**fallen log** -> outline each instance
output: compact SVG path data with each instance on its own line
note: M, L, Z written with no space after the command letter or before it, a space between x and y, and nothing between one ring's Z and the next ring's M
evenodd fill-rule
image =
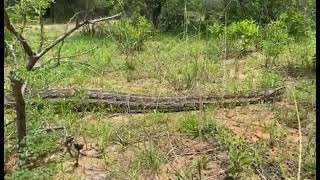
M253 104L265 101L271 101L281 96L285 91L286 87L277 87L279 88L269 89L251 93L247 95L227 95L222 97L216 96L202 96L204 97L196 96L174 97L161 97L145 96L130 94L125 94L101 91L97 90L91 90L77 91L74 89L58 89L44 90L36 92L32 92L29 96L31 99L37 97L48 100L50 102L55 104L70 103L79 111L92 109L96 107L105 108L115 112L141 113L151 111L168 112L189 111L198 110L202 107L213 106L226 107L233 106L237 106L245 104Z

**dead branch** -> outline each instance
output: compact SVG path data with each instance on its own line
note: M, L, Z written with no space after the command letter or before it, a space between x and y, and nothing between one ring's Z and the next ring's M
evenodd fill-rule
M63 126L58 126L56 127L52 127L46 128L41 130L41 132L48 132L46 133L53 131L65 130L65 127Z
M65 39L63 39L59 48L57 52L57 57L56 57L58 61L57 62L57 67L60 63L60 61L61 57L60 59L61 53L61 51L65 41ZM71 23L81 12L82 11L75 13L69 20L64 32L65 33L67 33L68 28ZM76 24L77 26L78 22L78 20Z
M209 150L205 150L201 152L188 152L175 155L177 156L192 156L202 154L208 154L212 153L216 151L216 149L207 149Z
M49 61L57 59L61 59L59 60L64 59L77 57L82 55L87 54L92 51L98 48L98 46L96 46L88 50L81 52L79 52L79 53L67 56L65 56L59 57L59 55L56 57L54 57L48 60Z
M93 155L89 155L85 153L81 152L80 151L80 155L84 156L89 157L100 159L101 159L103 155L101 153L99 154Z
M4 10L4 23L6 28L18 39L23 47L24 51L28 54L29 57L33 57L37 55L33 52L33 51L29 44L28 44L26 40L21 34L17 32L13 25L11 23L8 15L6 10Z
M74 27L59 37L46 47L39 52L40 53L35 53L30 46L26 40L21 34L17 32L15 28L11 23L9 16L7 13L6 8L4 11L4 18L5 26L20 42L21 43L24 50L29 57L29 61L26 67L28 71L31 71L38 60L50 50L65 39L67 37L75 31L81 27L87 24L92 24L117 18L121 16L122 13L117 14L113 16L102 18L90 20L84 20L84 21L80 23L75 25L75 27Z

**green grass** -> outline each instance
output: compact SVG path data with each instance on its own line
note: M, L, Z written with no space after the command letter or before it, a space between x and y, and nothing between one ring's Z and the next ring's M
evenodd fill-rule
M302 177L311 179L315 177L315 78L315 73L307 68L308 61L302 62L306 49L303 42L292 42L279 57L276 67L264 68L264 54L259 51L237 59L232 58L224 62L222 49L220 41L190 36L186 42L182 37L171 34L156 34L145 41L143 50L129 56L123 55L118 48L118 44L108 34L90 35L77 32L66 40L61 52L61 56L69 56L96 48L84 54L74 57L63 59L59 66L53 68L57 61L47 61L56 55L57 46L40 61L44 66L38 70L29 73L24 70L26 63L21 52L17 54L18 64L6 63L5 72L17 68L22 77L26 79L31 89L60 88L97 89L146 95L165 96L241 94L257 90L285 85L289 89L279 104L275 103L255 106L258 110L245 112L250 116L263 111L268 111L274 124L266 124L263 128L265 133L269 134L271 138L253 143L243 139L235 137L231 128L233 123L237 118L231 117L224 123L218 115L225 109L209 108L203 112L161 113L157 112L137 115L121 114L117 121L110 117L110 113L102 108L94 112L75 112L70 103L58 105L51 105L42 99L35 105L27 104L27 117L28 143L22 154L21 162L26 162L26 157L43 157L51 154L67 133L78 137L87 137L101 146L105 150L115 149L117 153L105 155L107 168L115 177L138 177L142 174L156 174L161 167L172 160L165 155L167 150L159 141L169 143L166 136L179 137L185 135L191 139L200 139L210 143L218 142L222 146L226 148L229 160L227 170L228 175L239 177L252 177L255 173L254 168L265 168L273 164L280 165L282 174L287 178L295 178L297 170L297 144L288 140L290 134L288 130L294 131L298 128L295 108L292 93L294 93L298 104L299 115L301 120L303 133L307 138L303 145ZM44 164L29 170L23 166L14 170L12 174L6 175L10 179L32 179L33 177L48 178L61 171L58 167L59 162L55 161L49 164ZM210 159L205 155L194 159L192 165L177 170L188 179L197 173L198 163L204 168ZM9 157L15 150L15 128L14 123L5 128L5 158ZM51 25L45 35L50 39L64 32L64 25ZM36 29L27 29L25 35L31 42L39 39L35 34ZM315 51L315 38L309 37L309 53L308 62ZM49 126L64 126L67 131L42 132ZM124 153L134 148L135 155L125 160L116 155ZM5 123L13 120L15 112L11 109L6 109ZM149 142L148 146L136 148L136 143ZM6 78L5 85L6 92L10 91L10 81ZM272 147L276 149L275 155L266 156ZM120 172L121 167L129 163L128 171ZM128 144L119 144L119 135ZM37 48L37 43L32 43L33 47ZM253 124L248 127L254 129ZM62 159L63 163L69 159ZM261 107L268 106L267 110Z
M14 172L10 177L6 177L6 179L19 180L28 179L32 180L43 179L49 179L56 173L57 167L53 164L46 164L48 165L44 166L32 169L32 170L25 169L21 169L14 171Z

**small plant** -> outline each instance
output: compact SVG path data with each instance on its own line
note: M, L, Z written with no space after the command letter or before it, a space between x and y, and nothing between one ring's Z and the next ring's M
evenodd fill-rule
M280 76L272 71L264 71L262 72L261 72L259 80L259 85L261 88L265 88L276 87L281 85L281 80L282 82L281 76Z
M177 171L176 170L176 175L177 179L201 179L206 175L202 175L202 171L205 169L207 169L207 165L210 161L208 155L202 155L198 157L197 157L187 166L182 168Z
M194 84L197 79L198 79L199 73L199 65L196 63L193 63L177 67L177 69L175 69L172 71L168 72L167 78L170 83L174 88L176 90L182 90L191 88Z
M212 39L209 40L207 46L207 51L206 51L209 58L210 59L212 59L216 61L222 59L223 50L222 50L224 45L222 40L223 36L223 24L220 22L218 21L214 21L212 25L207 28L208 31Z
M100 144L107 145L109 143L112 133L112 126L108 123L100 123L96 124L92 124L85 127L84 128L83 130L85 134L89 135L87 136L98 137ZM81 128L80 128L81 130L83 129Z
M277 125L276 121L271 122L273 123L264 126L264 131L269 134L270 137L268 142L271 147L277 146L278 147L282 145L285 141L284 138L286 137L286 133L285 132L281 127Z
M273 110L275 117L279 122L279 123L288 127L294 128L297 129L299 128L298 125L296 114L296 110L293 108L289 107L285 107L279 106L281 107L274 107ZM299 115L302 127L306 127L306 125L308 122L308 111L302 108L300 109L299 110Z
M124 69L126 73L127 77L127 81L130 82L135 78L134 75L135 70L136 72L136 65L137 67L135 59L126 59L124 63Z
M32 169L19 169L13 172L13 174L5 176L5 179L51 179L49 178L56 174L57 168L56 166L55 168L55 164L49 164L45 167L39 167Z
M196 115L190 115L185 118L181 119L179 122L179 128L180 126L179 130L182 132L194 135L194 136L198 136L199 134L199 127L198 129L199 124L199 120Z
M140 152L134 161L134 165L137 170L139 171L143 169L149 170L153 173L155 173L165 161L164 155L161 152L157 147L153 147L153 145L151 145L150 149L147 149Z
M312 122L308 125L307 129L308 135L308 140L306 144L304 146L303 156L302 159L303 159L302 164L302 177L306 179L313 179L316 175L316 132L316 122L315 117Z
M289 44L288 47L288 54L289 52L288 59L288 67L298 68L305 71L305 73L309 73L310 74L316 71L316 58L315 45L315 41L314 37L315 37L313 33L310 33L309 35L302 40L298 42L294 42ZM303 45L302 44L302 43L307 43Z
M223 51L223 43L222 45L221 41L217 40L212 40L208 42L206 49L206 53L209 59L215 61L213 62L217 62L222 59Z
M206 123L201 123L199 119L196 115L190 115L186 117L179 120L179 131L185 133L190 134L196 137L201 136L207 137L214 134L215 133L217 133L217 129L216 125L213 120L210 120Z
M230 161L230 163L227 171L228 175L235 178L239 177L240 173L247 168L249 168L254 165L259 163L260 158L259 155L248 146L240 139L238 139L231 141L231 142L228 146L228 153Z

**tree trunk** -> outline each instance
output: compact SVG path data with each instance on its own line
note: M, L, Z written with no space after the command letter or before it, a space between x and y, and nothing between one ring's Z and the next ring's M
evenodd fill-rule
M40 42L38 52L42 52L41 51L43 48L45 38L44 37L44 25L42 12L40 12L39 22L40 26Z
M15 107L17 118L16 116L17 134L18 144L20 145L21 142L26 135L26 120L25 103L22 92L23 82L24 81L16 79L12 74L10 77L10 78L12 85L12 91L15 101Z

